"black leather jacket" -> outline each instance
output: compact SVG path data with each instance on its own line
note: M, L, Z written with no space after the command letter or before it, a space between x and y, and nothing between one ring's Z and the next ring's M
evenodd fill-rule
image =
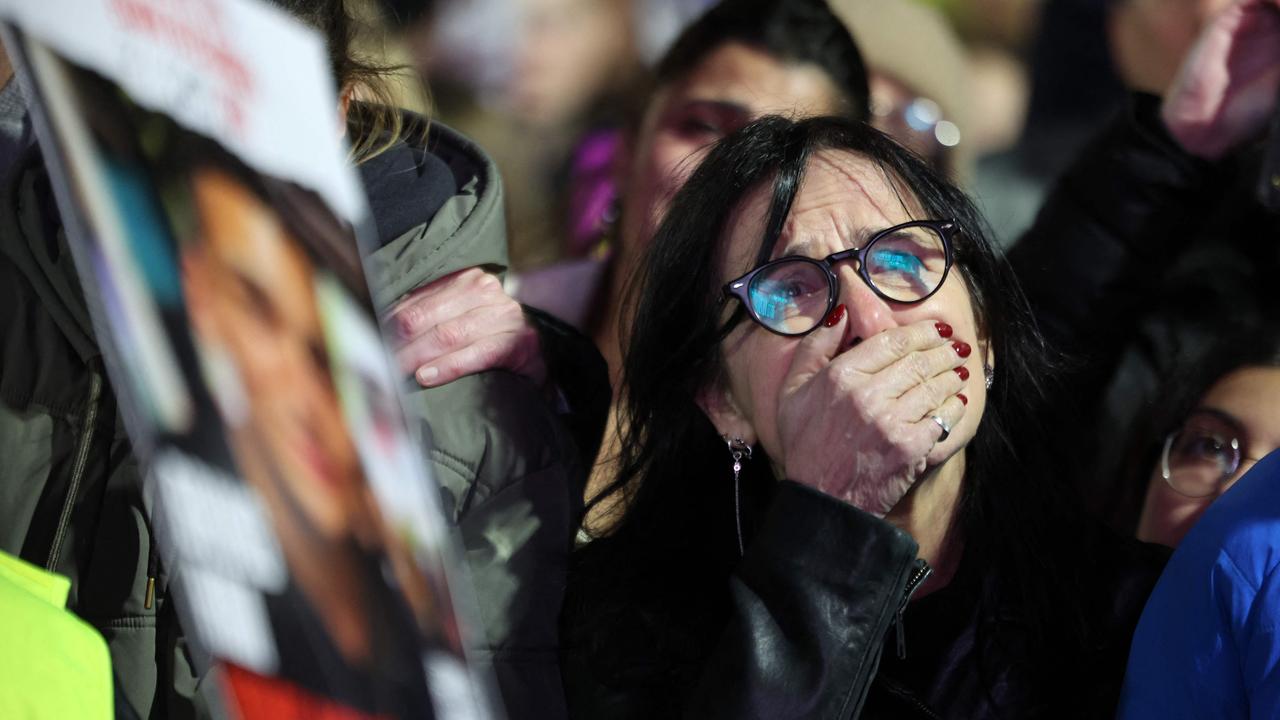
M1077 548L1095 561L1074 588L1082 613L1083 652L1042 645L1015 608L988 605L990 576L982 559L965 557L949 586L918 601L906 602L922 578L914 540L888 523L806 487L782 481L740 561L728 526L715 527L691 541L688 551L646 574L651 583L630 583L622 592L608 582L589 586L571 583L564 608L562 669L572 718L831 718L1072 718L1109 716L1114 712L1133 628L1168 554L1165 550L1115 536L1095 523L1080 523Z
M909 584L917 570L917 546L910 536L884 521L799 484L782 482L743 556L732 571L719 559L683 558L626 603L609 602L608 587L596 593L571 586L566 602L562 662L571 717L578 718L853 718L859 716L879 664L885 636L907 598ZM714 549L715 555L726 549L736 559L737 547Z

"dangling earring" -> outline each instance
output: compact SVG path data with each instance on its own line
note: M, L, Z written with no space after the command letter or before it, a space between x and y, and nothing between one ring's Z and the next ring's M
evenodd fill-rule
M616 191L599 218L598 229L593 245L589 249L587 256L595 258L607 258L617 241L618 231L618 223L621 216L621 201Z
M983 368L985 379L985 385L987 390L991 389L994 383L995 372L992 367L984 363Z
M615 226L621 215L622 207L621 198L616 188L602 213L600 224L602 228L611 228Z
M725 439L733 460L735 520L740 558L744 554L744 543L741 518L740 503L740 476L743 458L750 460L752 455L752 447L739 437L728 438L726 435Z

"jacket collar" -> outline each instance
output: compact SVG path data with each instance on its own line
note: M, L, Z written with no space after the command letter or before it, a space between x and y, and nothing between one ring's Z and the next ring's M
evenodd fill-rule
M415 218L413 213L393 211L387 216L389 204L413 201L414 193L438 186L411 178L406 188L391 188L405 172L402 158L394 157L374 169L392 174L367 180L372 193L389 192L390 201L373 200L374 211L384 213L379 247L364 258L376 309L383 311L397 299L416 288L457 270L478 266L494 272L504 272L507 266L506 230L500 176L492 160L473 142L442 124L432 121L423 150L449 171L453 180L452 194L444 199L433 214L421 210ZM407 225L407 229L395 235L395 230ZM443 174L434 172L438 183Z

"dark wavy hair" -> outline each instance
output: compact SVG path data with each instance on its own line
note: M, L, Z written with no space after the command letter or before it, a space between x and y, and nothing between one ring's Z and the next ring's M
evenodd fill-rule
M1075 591L1086 562L1076 546L1078 513L1039 437L1050 358L1010 266L996 252L982 218L968 197L920 158L864 123L830 117L792 121L772 116L753 123L717 144L683 187L657 233L629 301L635 306L622 387L623 433L619 475L612 488L623 495L624 514L611 532L576 553L565 627L585 633L587 653L614 654L608 619L640 597L679 616L702 613L713 627L717 609L689 601L690 586L720 593L737 558L730 459L725 444L696 403L699 391L715 382L722 369L720 343L745 314L740 307L726 323L719 271L728 217L752 189L767 183L773 188L770 215L757 253L758 263L770 257L813 153L828 149L848 152L874 162L894 184L912 194L927 218L956 219L961 230L954 239L955 268L969 288L975 313L997 361L997 375L976 435L967 448L966 470L957 521L964 543L964 561L982 572L982 600L990 611L1022 620L1035 639L1061 648L1064 660L1086 650L1084 611ZM748 532L768 502L773 484L769 460L759 451L742 473L744 513Z
M854 119L867 120L870 114L867 72L861 53L846 26L831 10L824 0L723 0L705 13L684 30L659 62L655 72L656 84L665 85L686 75L712 52L728 42L738 42L759 48L782 61L815 64L828 76L842 96L843 114Z

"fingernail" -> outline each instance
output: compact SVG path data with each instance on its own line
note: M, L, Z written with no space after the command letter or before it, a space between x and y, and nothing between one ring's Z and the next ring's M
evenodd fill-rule
M969 356L971 352L971 348L969 344L963 341L954 341L952 344L956 352L961 358L965 358Z
M936 322L935 327L941 338L948 338L952 336L953 330L951 326L944 322Z
M962 381L967 381L970 375L970 373L965 366L961 366L954 368L954 370Z
M416 376L419 383L423 385L427 385L433 382L439 375L439 369L432 367L423 367L417 371Z
M839 304L833 309L823 321L823 325L828 328L834 327L844 316L846 309L844 304Z
M967 405L968 400L966 396L962 393L958 393L957 398L961 401L963 405Z

